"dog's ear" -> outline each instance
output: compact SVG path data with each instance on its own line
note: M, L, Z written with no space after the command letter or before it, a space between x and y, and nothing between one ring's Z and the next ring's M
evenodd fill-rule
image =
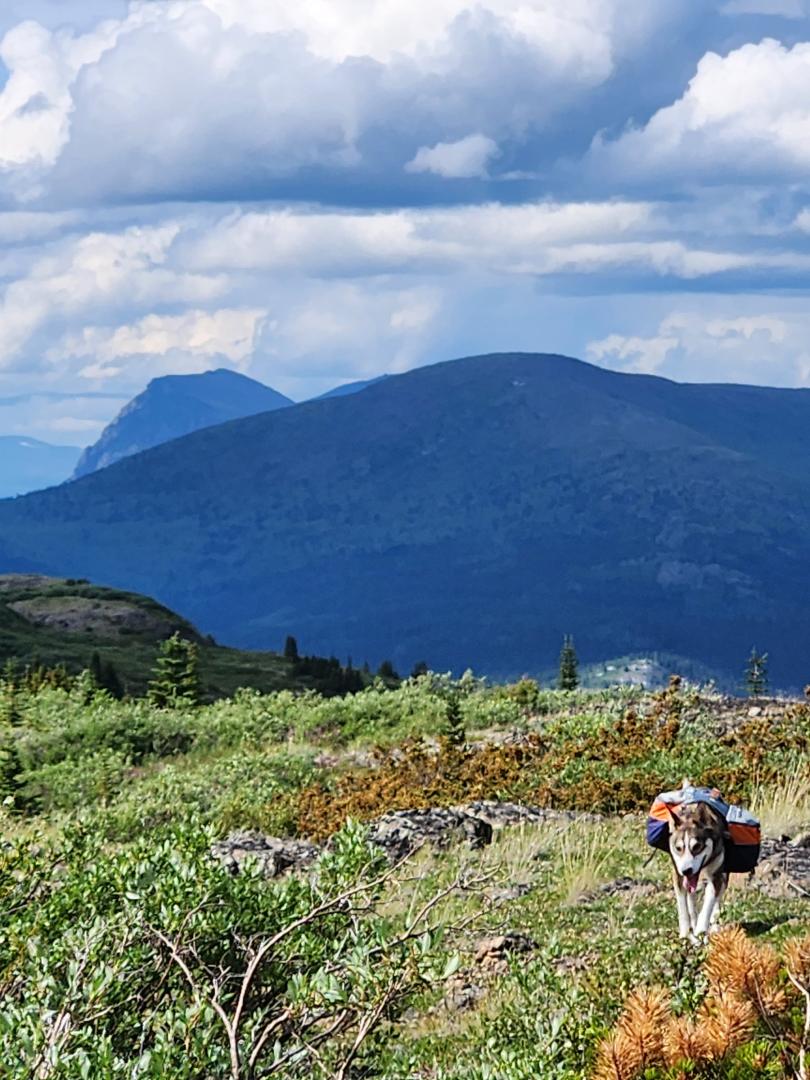
M668 806L669 816L669 829L672 833L682 825L682 820L678 813L672 808Z

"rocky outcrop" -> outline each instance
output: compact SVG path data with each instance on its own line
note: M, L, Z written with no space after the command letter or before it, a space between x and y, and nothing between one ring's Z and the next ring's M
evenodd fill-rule
M436 850L443 850L455 843L465 843L472 849L483 847L491 842L493 831L501 828L523 824L537 825L548 822L568 822L578 819L601 821L600 815L552 810L512 803L486 800L473 802L455 807L397 811L391 812L371 823L369 837L371 841L381 847L392 861L399 860L427 842Z
M383 850L390 862L399 861L426 844L436 850L444 850L455 844L465 844L471 849L479 849L491 843L494 830L516 825L552 822L568 823L574 820L600 821L600 815L572 811L552 810L512 803L485 800L454 807L391 811L369 824L369 840ZM305 868L316 859L322 849L309 842L268 837L258 832L236 832L213 846L212 852L231 872L236 872L244 859L251 858L259 862L268 877L275 877L287 872ZM521 886L517 895L523 895L531 886Z
M607 897L619 894L629 900L633 900L660 892L665 886L649 879L637 879L626 876L621 876L613 880L600 884L595 888L581 894L575 899L578 904L588 904Z
M257 831L233 832L225 839L212 845L212 854L230 873L237 874L248 861L258 866L266 877L274 878L287 873L306 869L315 861L321 852L319 847L306 841L269 837Z
M460 808L436 808L432 809L389 812L370 824L369 841L382 848L391 862L404 858L417 848L427 843L437 850L445 849L454 843L465 843L472 849L484 847L492 841L492 826L484 819Z
M449 1011L465 1011L476 1007L487 992L492 982L508 971L511 958L518 956L528 957L538 946L529 935L519 931L509 931L498 935L482 937L476 941L472 965L455 973L447 982L442 1006Z

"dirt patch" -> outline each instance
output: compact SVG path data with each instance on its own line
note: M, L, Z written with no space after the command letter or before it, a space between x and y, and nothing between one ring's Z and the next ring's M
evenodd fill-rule
M156 639L166 636L178 628L172 619L161 613L144 609L122 600L110 600L73 596L43 596L13 602L8 605L10 609L34 625L76 634L92 633L102 637L113 638L134 634L152 636Z

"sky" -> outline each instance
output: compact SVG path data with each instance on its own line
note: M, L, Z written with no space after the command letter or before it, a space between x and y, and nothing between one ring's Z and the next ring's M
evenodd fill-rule
M337 384L473 353L516 350L564 353L615 369L685 380L810 387L810 0L297 0L4 0L0 6L0 434L24 434L72 446L89 444L124 403L156 376L229 366L302 401Z

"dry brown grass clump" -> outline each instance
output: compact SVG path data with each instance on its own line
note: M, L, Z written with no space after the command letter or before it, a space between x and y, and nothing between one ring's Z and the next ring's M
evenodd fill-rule
M628 997L612 1036L601 1044L593 1080L631 1080L645 1070L664 1063L664 1038L667 1024L671 1015L671 1005L667 993L659 988L634 990Z
M663 789L672 779L650 769L649 757L673 747L679 734L683 702L679 681L674 677L668 689L654 696L651 706L643 712L630 707L614 725L552 744L533 733L515 743L473 747L455 745L445 738L436 748L414 741L399 748L378 751L373 768L350 770L331 784L315 783L298 796L298 831L322 839L338 829L348 817L366 822L389 811L450 805L482 798L519 799L546 806L610 813L648 808L653 791ZM578 768L575 780L564 778L567 765L584 763L586 768Z
M389 811L444 806L484 798L527 798L531 780L543 768L547 753L547 746L539 736L531 735L519 743L472 748L454 745L444 738L436 749L415 741L397 749L378 752L376 768L347 772L331 788L317 782L300 792L298 803L299 831L317 839L326 838L340 828L347 818L369 821Z
M712 990L716 995L730 994L749 1001L765 1017L783 1012L787 1003L780 978L781 964L778 955L770 946L753 943L739 926L731 926L722 929L711 937L704 970Z
M660 989L636 990L630 996L612 1034L601 1043L592 1080L635 1080L657 1068L675 1070L677 1076L713 1075L711 1068L756 1038L760 1023L789 1074L805 1078L810 1036L810 934L787 944L783 963L772 948L752 942L738 926L720 931L712 940L702 969L709 983L708 993L694 1016L673 1016L666 992ZM797 1031L788 990L794 988L793 998L807 1003L803 1029ZM764 1062L769 1052L758 1050L757 1057Z

